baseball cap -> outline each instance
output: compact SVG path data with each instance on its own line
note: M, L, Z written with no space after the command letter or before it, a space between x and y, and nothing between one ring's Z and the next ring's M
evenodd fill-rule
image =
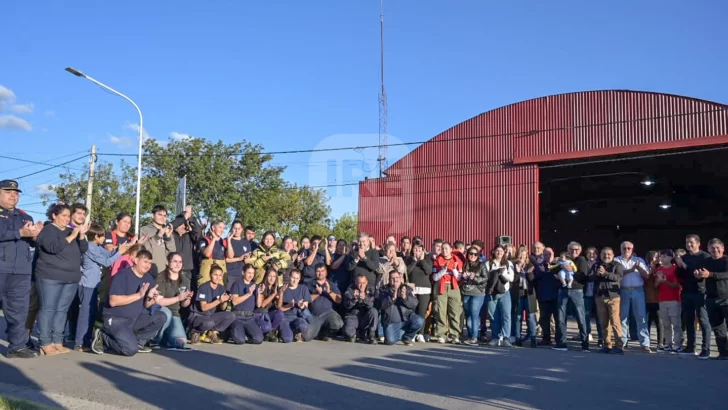
M19 189L17 181L8 179L0 181L0 189L5 190L16 191L20 193L22 193L23 192Z

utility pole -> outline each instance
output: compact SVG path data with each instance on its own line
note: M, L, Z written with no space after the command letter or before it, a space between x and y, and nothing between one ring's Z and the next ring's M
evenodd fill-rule
M379 98L379 146L378 151L379 177L384 177L384 171L387 167L388 128L387 95L384 83L384 21L383 0L380 0L380 84L381 86Z
M86 218L87 221L90 220L92 204L93 190L94 179L96 158L96 145L92 145L91 153L89 163L89 176L87 188L87 194L85 204L88 209L88 212Z

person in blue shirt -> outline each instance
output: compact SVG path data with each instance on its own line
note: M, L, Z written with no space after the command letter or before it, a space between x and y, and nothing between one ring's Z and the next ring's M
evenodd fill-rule
M257 287L256 298L255 320L265 335L267 342L278 342L278 330L283 320L284 313L276 308L282 285L279 284L279 277L278 272L275 267L269 267L263 282Z
M235 282L242 280L244 264L251 262L252 249L251 245L243 235L243 225L241 221L235 220L232 225L230 234L227 239L226 260L228 282L227 284L229 291Z
M8 345L7 358L32 358L38 355L25 345L29 340L29 334L26 325L29 310L32 266L32 255L31 248L34 244L34 240L38 235L43 227L41 221L34 225L32 217L16 207L19 201L21 192L16 181L12 180L1 180L0 185L0 256L0 298L5 319L7 324Z
M339 314L333 309L334 305L339 305L342 301L341 293L338 287L327 279L327 266L322 263L315 266L315 271L316 279L310 282L308 286L311 297L310 310L312 318L304 335L304 340L309 341L317 337L323 341L327 341L331 340L330 335L333 335L343 327L343 321Z
M108 268L125 252L132 246L132 242L126 242L112 251L108 251L104 246L106 235L105 230L100 225L91 225L87 234L88 240L88 250L83 254L81 267L82 275L79 285L77 295L79 302L79 310L74 343L74 351L84 351L90 349L92 332L98 309L98 290L101 277L101 268Z
M103 354L106 349L124 356L133 356L137 353L147 353L152 351L147 344L162 327L166 320L165 314L158 310L150 309L160 296L155 281L149 273L153 263L151 251L142 250L137 253L134 266L123 269L116 274L111 282L108 299L103 312L103 328L94 330L94 337L92 341L92 351L97 354Z
M231 299L231 295L227 291L223 282L224 274L222 267L213 264L210 269L210 280L199 286L195 299L196 303L192 307L188 321L189 339L191 344L197 344L201 342L207 342L215 344L223 343L219 333L225 332L235 320L235 313L227 311L228 303Z
M264 337L263 331L255 319L255 314L256 302L258 297L257 286L254 281L255 273L255 269L251 264L246 264L243 269L243 280L235 282L230 291L232 296L233 310L236 318L231 327L231 338L237 344L246 344L246 338L248 342L254 344L262 344Z
M281 338L284 343L290 343L295 339L297 343L303 341L303 333L305 333L308 327L307 316L310 320L310 314L308 307L311 300L311 296L308 288L300 283L302 275L298 269L292 268L290 274L290 283L280 289L277 304L278 310L284 313L283 321L280 326L280 332Z

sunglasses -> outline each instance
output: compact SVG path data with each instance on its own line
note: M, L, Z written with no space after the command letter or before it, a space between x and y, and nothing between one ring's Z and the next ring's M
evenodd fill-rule
M334 241L337 239L334 237L330 237L329 236L328 241Z

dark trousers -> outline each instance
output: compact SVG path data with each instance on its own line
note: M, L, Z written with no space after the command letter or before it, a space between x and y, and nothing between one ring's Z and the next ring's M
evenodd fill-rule
M293 341L294 337L294 333L305 333L308 327L308 323L305 319L298 317L294 315L285 315L281 323L280 328L280 336L284 343L289 343Z
M319 315L314 315L305 332L303 333L304 341L309 341L319 336L324 337L333 334L343 327L343 321L339 315L339 314L332 310Z
M4 316L7 323L7 331L9 346L7 351L15 351L25 348L28 341L28 329L26 329L26 321L29 309L29 305L31 282L31 275L11 274L2 273L0 276L0 298L2 305Z
M147 343L147 341L153 338L166 322L166 316L163 312L158 310L153 313L146 310L135 319L105 316L102 330L104 344L107 349L124 356L134 356L138 351L138 347Z
M427 321L427 312L431 299L431 294L424 295L417 295L418 305L416 311L417 315L423 318ZM424 325L418 332L417 334L422 334L428 331Z
M705 295L698 292L690 292L688 293L682 292L682 311L684 318L684 325L686 329L687 337L686 347L695 349L696 337L695 321L697 316L700 324L702 337L702 349L710 351L711 341L711 328L708 314L705 302Z
M222 332L228 329L236 319L235 313L228 311L221 311L211 314L213 315L192 314L188 322L188 327L191 332L203 333L211 330L213 331Z
M706 301L707 308L709 313L710 323L715 335L716 342L719 353L722 356L728 356L728 342L726 322L728 319L728 299L720 299L708 298Z
M90 345L92 332L96 316L98 304L98 286L94 288L79 286L78 291L79 308L78 309L78 317L75 335L75 345Z
M256 314L254 315L256 322L264 334L266 334L272 331L279 329L283 320L284 316L283 312L279 310L272 311Z
M651 333L651 327L654 322L657 330L657 344L661 346L664 344L663 326L661 317L659 309L659 303L647 303L647 325L648 333Z
M552 317L557 324L558 322L558 316L557 300L546 300L544 301L539 301L540 314L539 321L542 331L542 340L547 342L551 342L551 332L550 321Z
M237 344L246 344L246 337L250 337L250 343L255 344L262 344L264 337L264 333L253 315L247 316L237 315L237 316L230 326L230 334L233 341Z
M375 337L379 322L379 313L374 307L367 310L361 310L345 315L343 333L346 338L356 337L358 332L366 332L365 336L372 339Z
M568 306L572 306L577 320L580 338L582 345L588 345L588 337L586 331L585 312L583 290L579 289L560 289L558 299L558 317L556 329L556 340L558 344L567 344L567 310ZM542 324L542 329L545 327Z

